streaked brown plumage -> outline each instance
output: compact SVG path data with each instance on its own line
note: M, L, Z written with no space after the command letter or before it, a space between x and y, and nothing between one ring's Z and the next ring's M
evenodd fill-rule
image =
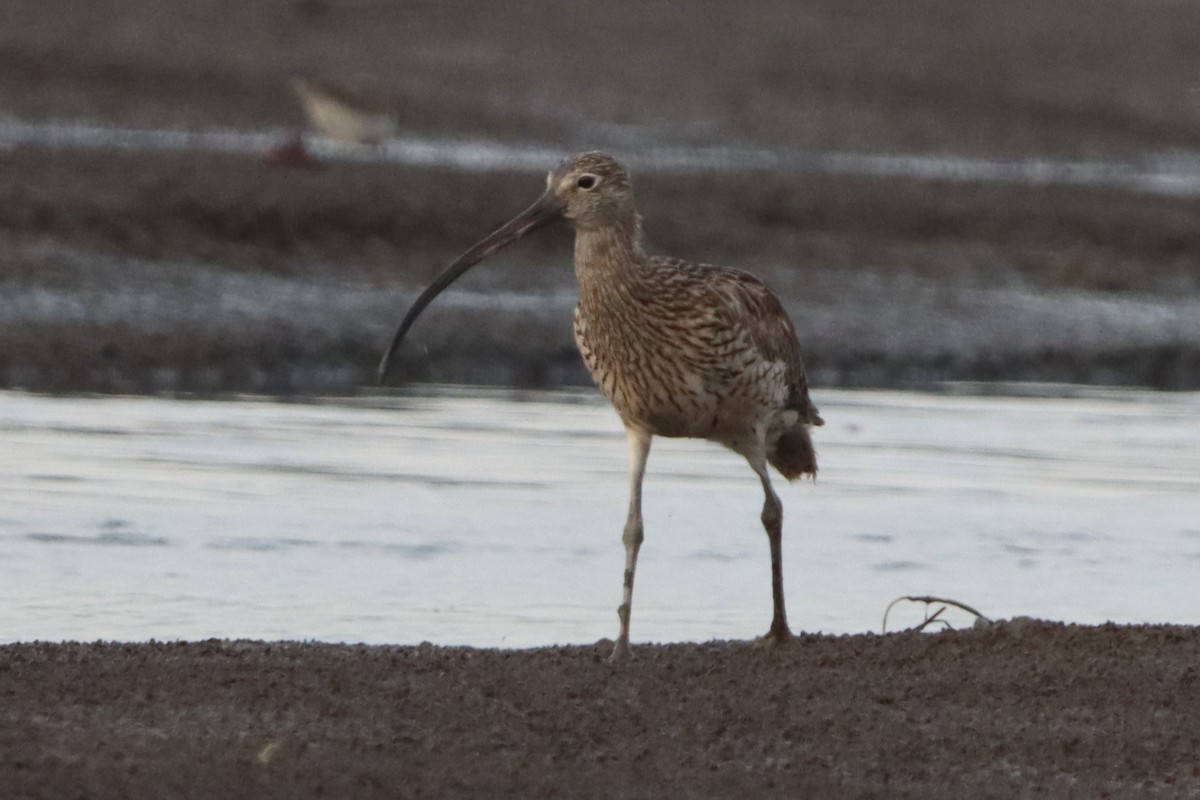
M817 474L816 460L808 428L823 423L811 401L794 328L778 298L759 280L746 272L645 254L629 173L610 156L595 151L566 160L548 174L546 193L531 208L463 254L422 293L406 317L380 367L384 378L392 355L415 318L433 298L474 264L533 229L562 216L575 228L575 267L580 296L574 318L575 339L591 374L624 423L630 444L631 466L630 504L623 537L627 555L620 629L614 659L627 655L634 571L643 535L641 487L652 436L693 437L717 442L744 456L761 480L765 496L762 519L771 547L774 616L767 638L776 642L790 637L783 600L781 556L782 507L769 479L768 463L789 479Z

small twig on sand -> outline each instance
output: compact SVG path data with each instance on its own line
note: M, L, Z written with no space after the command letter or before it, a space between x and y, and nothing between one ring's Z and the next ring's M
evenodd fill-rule
M920 632L932 624L937 623L944 625L946 629L952 628L949 622L940 618L942 614L946 609L946 606L941 606L932 614L927 616L921 624L908 630L915 632ZM928 615L928 606L926 606L926 612Z
M898 603L904 601L925 603L927 615L924 621L919 625L907 630L914 632L920 632L930 625L936 622L943 624L948 628L952 627L946 620L939 618L949 605L970 613L985 623L991 623L990 619L974 608L961 602L950 599L931 596L903 596L896 599L889 604L883 616L882 633L886 634L888 617L893 607ZM936 602L943 605L932 614L928 614L928 607Z

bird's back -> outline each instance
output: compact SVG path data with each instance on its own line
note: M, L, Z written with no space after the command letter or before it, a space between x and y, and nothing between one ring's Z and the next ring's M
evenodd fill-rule
M580 302L576 312L576 339L592 375L625 421L659 435L696 437L719 441L737 450L756 425L767 426L769 453L780 451L771 461L788 478L816 470L806 426L823 424L811 401L794 327L778 298L759 279L743 271L659 256L643 257L617 278L613 273L590 276L581 270Z

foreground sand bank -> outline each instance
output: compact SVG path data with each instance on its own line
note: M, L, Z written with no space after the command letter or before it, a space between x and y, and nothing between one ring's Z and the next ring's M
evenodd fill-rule
M604 662L605 645L515 651L262 642L19 644L0 646L0 781L9 797L461 797L506 796L639 797L1185 797L1200 794L1200 628L1164 626L1088 627L1021 621L973 631L880 636L806 637L770 652L739 643L640 646L636 662L617 668Z

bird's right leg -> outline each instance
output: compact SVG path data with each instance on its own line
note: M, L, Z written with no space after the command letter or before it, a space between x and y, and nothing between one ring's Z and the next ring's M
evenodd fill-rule
M630 656L629 633L634 577L638 553L644 537L641 505L642 485L652 438L650 433L630 427L626 428L630 451L630 496L628 513L622 538L626 553L623 588L623 600L618 609L620 628L618 639L610 660L619 661Z
M772 487L761 445L759 449L746 457L761 481L765 497L761 520L769 540L772 579L773 617L770 629L765 638L766 643L781 643L792 637L787 621L784 599L781 545L782 533L782 504Z

